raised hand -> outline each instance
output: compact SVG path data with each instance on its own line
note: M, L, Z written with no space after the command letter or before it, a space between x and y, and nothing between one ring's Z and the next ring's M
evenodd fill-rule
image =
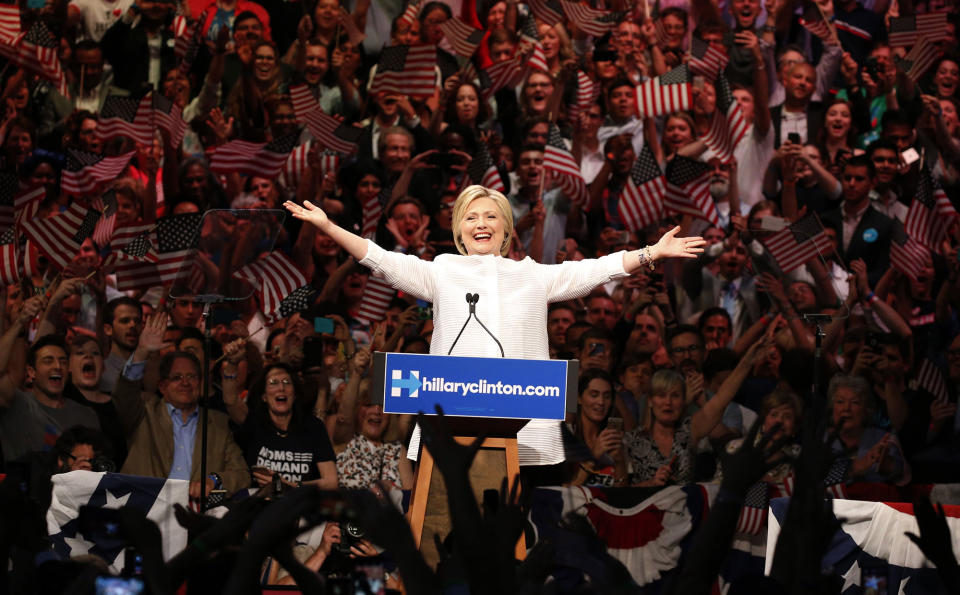
M140 335L134 361L143 361L151 354L170 347L172 343L164 341L164 337L167 327L168 317L166 313L160 312L148 318Z
M928 499L914 501L914 513L919 529L920 535L910 532L905 532L906 537L916 544L928 559L936 566L941 577L946 585L951 586L953 593L957 592L957 585L956 578L960 571L957 560L953 553L951 533L945 517L943 506L938 504L936 510Z
M673 257L684 258L697 258L699 254L703 252L703 248L706 244L702 237L689 237L681 238L676 236L682 227L677 226L666 232L660 239L651 249L653 258L656 260Z
M327 227L329 220L325 212L319 207L306 200L302 207L291 201L287 201L282 205L296 218L311 223L322 231Z

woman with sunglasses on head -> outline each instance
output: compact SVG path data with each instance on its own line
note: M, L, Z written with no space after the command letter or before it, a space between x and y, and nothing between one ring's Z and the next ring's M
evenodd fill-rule
M253 383L245 399L241 398L239 366L245 355L243 340L236 340L225 347L226 359L221 370L224 401L232 421L241 426L234 434L256 483L261 486L274 482L276 474L287 487L310 483L322 489L336 489L338 485L335 457L324 423L310 414L309 400L295 372L286 363L275 363L267 366L262 374Z

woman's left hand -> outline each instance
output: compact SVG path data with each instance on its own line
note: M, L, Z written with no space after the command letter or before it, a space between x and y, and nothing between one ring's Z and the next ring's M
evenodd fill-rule
M676 237L682 227L677 226L664 234L657 243L651 248L651 256L656 260L675 257L680 258L697 258L700 253L702 253L706 244L702 237Z

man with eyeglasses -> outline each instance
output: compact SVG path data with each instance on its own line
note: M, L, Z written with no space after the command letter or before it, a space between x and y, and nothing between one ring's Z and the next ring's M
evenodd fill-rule
M190 480L190 498L200 498L200 436L198 404L202 379L200 362L192 353L178 351L170 353L161 359L158 388L161 399L145 399L141 397L141 383L146 362L150 355L165 348L164 335L168 317L162 313L153 317L145 324L137 347L126 364L115 389L113 399L125 433L128 437L129 454L122 469L123 473L152 477ZM223 489L231 493L249 484L250 478L246 463L230 432L226 414L210 410L208 423L207 476L204 480L206 490Z

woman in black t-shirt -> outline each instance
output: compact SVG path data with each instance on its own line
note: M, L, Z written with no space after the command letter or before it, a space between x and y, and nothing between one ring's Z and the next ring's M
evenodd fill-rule
M231 418L241 426L235 435L257 484L262 485L272 482L275 474L279 474L284 483L295 486L304 483L313 483L323 489L336 489L338 485L334 453L324 424L305 411L305 394L298 378L286 364L278 363L267 366L263 373L253 384L245 401L240 399L235 363L229 358L222 370L224 400Z

